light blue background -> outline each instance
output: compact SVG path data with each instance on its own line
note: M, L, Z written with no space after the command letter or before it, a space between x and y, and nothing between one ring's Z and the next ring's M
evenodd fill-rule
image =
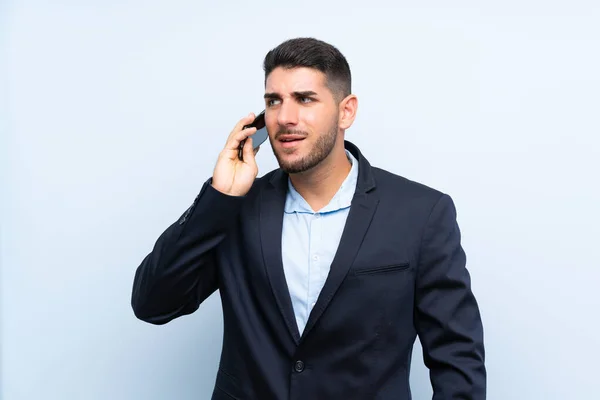
M221 345L222 319L218 294L211 296L196 313L159 328L136 320L129 306L133 272L161 232L187 208L211 171L228 132L243 115L262 110L263 76L261 64L265 52L289 37L308 35L328 40L340 48L349 60L359 101L358 118L346 137L358 145L373 164L448 192L455 200L474 287L483 314L486 337L490 400L586 400L598 397L600 278L598 254L600 235L599 143L600 77L600 7L597 1L543 1L460 2L298 2L294 5L259 0L251 2L131 1L10 1L1 5L0 114L2 186L1 244L1 400L165 400L208 399L212 389ZM411 379L415 399L431 398L431 390L417 342ZM258 155L261 176L277 165L267 143Z

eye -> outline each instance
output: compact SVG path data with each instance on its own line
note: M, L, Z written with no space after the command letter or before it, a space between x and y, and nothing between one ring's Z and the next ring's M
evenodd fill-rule
M300 97L299 99L301 103L307 103L313 100L309 97Z
M268 99L266 103L267 106L272 106L276 104L276 102L278 102L281 100L277 99Z

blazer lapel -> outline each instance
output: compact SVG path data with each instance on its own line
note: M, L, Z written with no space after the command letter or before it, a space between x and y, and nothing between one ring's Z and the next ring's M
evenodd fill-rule
M316 303L310 314L305 328L302 337L306 336L321 316L346 276L357 254L361 244L370 224L379 200L365 194L359 194L354 197L339 245L336 253L331 265L329 275L323 287Z
M300 337L287 284L284 273L282 257L282 228L287 185L287 175L279 170L271 177L271 184L263 191L260 206L260 229L261 243L267 275L279 310L295 343L299 343Z
M321 316L346 276L357 254L364 237L369 227L379 202L377 196L373 193L368 193L376 186L371 170L371 166L352 143L346 141L346 146L356 157L359 161L359 175L356 190L341 238L339 245L331 265L329 275L311 312L302 336L303 339L314 326Z
M345 141L346 148L353 153L359 162L359 173L356 191L354 195L349 213L336 254L333 260L328 277L307 322L302 338L306 336L321 316L346 276L357 254L364 237L368 229L379 202L376 194L369 192L376 187L369 162L362 155L357 147L352 143ZM300 344L301 339L296 321L289 291L284 272L282 257L282 231L288 175L278 169L270 179L270 183L261 194L260 209L260 238L268 278L277 306L296 345Z

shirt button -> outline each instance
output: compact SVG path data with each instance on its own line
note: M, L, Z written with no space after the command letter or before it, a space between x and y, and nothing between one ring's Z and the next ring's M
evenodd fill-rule
M294 368L296 372L302 372L304 369L304 362L300 360L296 361Z
M314 261L318 261L319 259L318 255L313 255L313 259Z

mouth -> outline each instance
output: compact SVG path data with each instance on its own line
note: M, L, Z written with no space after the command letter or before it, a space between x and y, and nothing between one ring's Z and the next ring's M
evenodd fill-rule
M278 140L283 148L290 148L295 146L299 143L305 139L305 136L293 135L283 135L278 138Z

